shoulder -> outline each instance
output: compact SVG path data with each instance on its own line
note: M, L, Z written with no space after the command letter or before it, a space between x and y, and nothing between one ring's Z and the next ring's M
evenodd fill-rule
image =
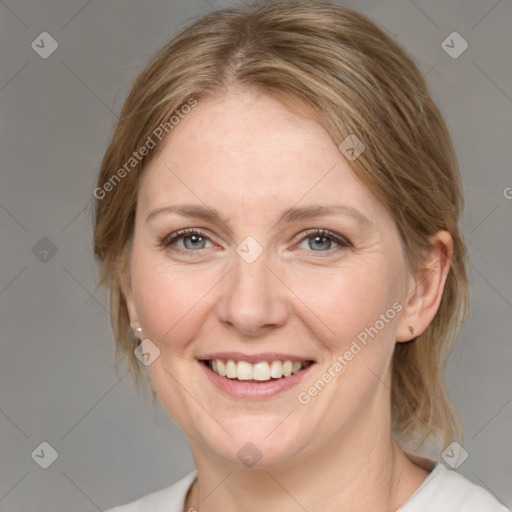
M421 512L425 511L434 512L470 512L510 512L508 508L503 505L489 492L454 471L448 469L441 463L437 463L430 474L420 487L411 497L397 512Z
M133 502L110 509L104 512L182 512L186 495L189 489L197 476L197 471L193 471L183 478L171 486L147 495Z

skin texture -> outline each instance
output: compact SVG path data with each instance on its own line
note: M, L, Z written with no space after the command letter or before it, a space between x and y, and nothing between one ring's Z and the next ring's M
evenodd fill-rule
M449 267L452 247L450 234L442 230L432 240L433 247L422 270L413 275L407 270L396 225L379 200L356 178L342 153L319 123L291 112L278 102L253 91L233 89L223 97L204 100L174 128L157 157L150 161L140 184L130 270L123 287L132 327L142 327L142 339L150 338L162 353L148 368L151 380L163 405L188 436L199 477L188 496L186 505L202 511L304 510L373 511L397 511L429 474L406 456L392 439L390 404L390 362L395 343L411 340L410 325L417 336L427 328L438 308ZM296 355L317 362L300 385L268 399L239 399L223 393L210 382L197 359L211 351L237 351L249 354L276 352ZM299 404L296 394L309 388L355 340L358 334L374 324L397 301L403 307L308 405ZM312 205L343 204L357 209L372 223L369 227L342 213L278 224L279 215L288 208ZM152 210L186 202L219 210L224 223L165 213L145 221ZM235 250L248 235L254 238L264 251L253 263L247 263ZM204 230L207 239L181 239L166 248L161 240L184 227ZM263 456L252 469L242 465L236 454L247 442L252 442ZM351 242L345 247L304 232L318 228L332 231Z

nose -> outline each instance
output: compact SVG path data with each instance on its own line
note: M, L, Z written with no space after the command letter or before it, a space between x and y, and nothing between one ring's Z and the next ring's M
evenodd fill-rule
M250 337L257 337L285 324L289 313L287 293L287 288L276 271L270 268L268 259L264 251L255 261L249 263L235 253L233 267L224 280L216 308L216 312L220 322L243 335Z

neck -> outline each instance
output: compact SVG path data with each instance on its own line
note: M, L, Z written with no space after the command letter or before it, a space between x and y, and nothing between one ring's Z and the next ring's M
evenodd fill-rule
M286 465L246 468L208 457L198 457L197 446L191 445L198 473L198 479L187 497L185 511L193 509L203 512L210 512L221 509L225 512L243 512L278 509L284 512L327 510L350 512L371 510L375 512L394 512L400 508L428 476L428 472L411 461L392 438L390 417L383 421L376 421L374 416L373 421L363 418L348 431L339 431L329 440L323 440L322 448L298 458Z

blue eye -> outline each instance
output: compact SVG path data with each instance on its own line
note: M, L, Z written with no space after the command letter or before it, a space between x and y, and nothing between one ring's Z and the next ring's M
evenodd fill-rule
M350 242L343 238L328 230L318 229L308 232L301 240L301 242L308 240L308 248L316 252L326 252L331 250L333 242L339 246L344 247L350 247Z
M197 252L201 249L209 248L205 244L211 241L207 234L200 230L196 229L185 229L175 232L168 236L161 242L163 247L175 250L184 253L189 253ZM320 229L315 229L307 232L300 240L300 242L308 241L308 248L313 252L329 252L341 247L351 247L350 242L344 238L328 230ZM181 241L183 242L183 246L176 245ZM339 247L332 247L333 243Z
M168 247L183 239L184 247L178 247L178 249L183 250L189 250L194 251L197 249L201 249L205 248L204 244L206 240L209 240L205 233L199 230L193 229L185 229L172 234L163 241L163 247ZM186 241L190 241L187 245Z

